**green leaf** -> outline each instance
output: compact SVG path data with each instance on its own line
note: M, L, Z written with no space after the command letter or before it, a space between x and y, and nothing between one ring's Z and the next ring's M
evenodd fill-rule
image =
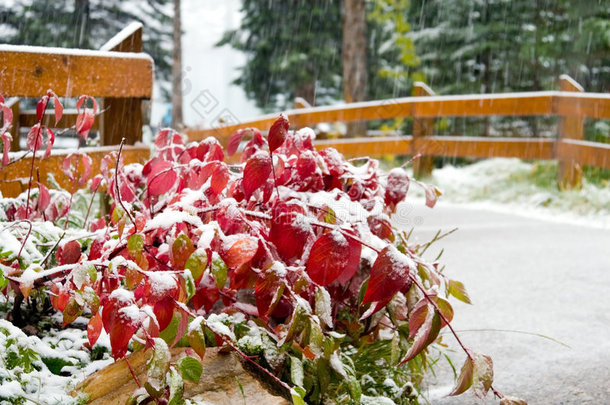
M148 369L147 371L148 381L154 389L154 392L157 392L163 388L165 384L165 376L169 368L171 356L167 343L162 338L154 338L154 344L153 353L147 365Z
M353 376L349 376L348 380L347 380L349 392L351 397L355 404L356 403L360 403L362 393L362 389L360 384L357 378Z
M315 295L315 313L318 317L323 325L332 328L333 326L331 302L330 296L328 292L325 288L321 287L316 288Z
M290 392L292 401L294 405L307 405L304 399L304 390L300 387L294 387L296 388L291 388Z
M198 360L193 357L188 356L179 360L177 364L180 371L182 375L183 379L194 382L198 382L201 376L203 369L202 364Z
M290 368L291 375L291 379L294 384L302 387L304 382L304 372L303 365L302 361L298 358L290 355L291 363L291 370Z
M453 295L455 298L468 304L472 304L471 300L465 288L464 284L458 281L454 280L449 280L448 290L449 294Z
M225 263L217 252L213 252L212 257L212 264L211 269L212 275L215 280L218 289L224 288L227 278L227 273L228 269Z
M185 264L189 257L191 256L195 249L191 240L186 234L182 233L174 240L171 251L171 255L172 263L176 269L185 269Z
M144 241L142 235L137 233L131 235L128 240L127 247L129 252L135 259L139 259L141 256L144 244Z
M2 290L8 285L8 281L4 276L1 270L0 271L0 290Z
M187 301L191 299L194 296L195 292L195 284L194 279L191 272L187 270L185 270L182 275L182 276L184 283L185 290L187 294Z
M206 349L205 335L203 327L200 327L189 330L187 336L187 340L190 346L199 356L202 360L204 358Z
M190 270L194 280L197 282L200 280L206 267L208 263L208 257L205 249L198 248L190 255L185 264L185 269Z
M184 385L182 377L178 371L174 367L170 367L169 372L169 383L170 393L168 405L178 405L183 403L183 391Z
M63 312L63 325L64 327L72 322L82 314L83 310L83 306L78 303L74 295L69 299Z

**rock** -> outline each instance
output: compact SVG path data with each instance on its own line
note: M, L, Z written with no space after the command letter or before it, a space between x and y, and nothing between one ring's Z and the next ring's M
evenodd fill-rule
M246 404L289 405L289 401L268 391L263 384L244 368L236 354L219 352L218 348L208 348L202 362L203 368L203 373L198 383L186 382L184 397L201 404L212 405ZM111 405L118 404L123 405L129 397L137 388L125 360L121 359L91 375L76 387L74 395L83 392L89 395L89 405ZM127 356L128 360L142 385L146 380L146 363L151 355L151 350L142 350ZM171 348L172 363L185 356L185 348ZM243 396L240 387L240 383L243 390Z

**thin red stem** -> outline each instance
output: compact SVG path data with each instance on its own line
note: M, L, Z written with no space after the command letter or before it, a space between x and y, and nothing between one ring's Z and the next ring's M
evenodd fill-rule
M42 121L43 117L48 105L49 99L48 97L43 108L42 114L42 118L38 122L38 127L35 138L34 143L34 147L31 166L28 186L28 190L26 204L26 217L29 216L29 209L30 195L32 184L33 173L34 167L39 136L41 136L42 126Z
M120 195L119 180L119 164L122 151L125 140L123 137L120 144L119 151L117 157L115 169L115 189L117 200L120 205L128 216L134 227L136 234L137 232L137 226L134 219L123 203Z
M138 387L139 388L141 388L142 387L140 382L131 365L127 357L124 357L124 359L134 380Z

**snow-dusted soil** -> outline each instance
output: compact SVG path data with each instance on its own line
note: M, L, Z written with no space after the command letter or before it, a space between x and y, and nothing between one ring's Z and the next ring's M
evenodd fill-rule
M429 249L425 256L432 259L444 248L441 260L446 266L446 274L465 283L474 306L454 302L455 314L454 325L469 348L492 356L495 367L495 387L502 392L524 398L531 404L595 404L610 403L610 298L610 231L597 227L567 223L561 215L551 220L536 219L522 215L522 209L514 209L518 214L500 213L477 207L452 204L441 199L433 211L416 202L402 206L402 225L408 228L416 222L414 234L425 242L439 230L460 229ZM432 377L428 394L433 404L460 404L499 403L495 400L479 401L470 392L455 398L443 398L452 389L453 375L447 363L441 361L437 378ZM457 348L452 337L447 335L445 339L455 351L453 358L458 371L465 357ZM545 338L521 332L545 335L566 344L569 348Z

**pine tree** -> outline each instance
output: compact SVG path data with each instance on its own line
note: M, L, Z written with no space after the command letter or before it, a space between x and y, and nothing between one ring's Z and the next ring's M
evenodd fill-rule
M243 18L239 29L227 32L218 45L230 45L236 49L245 52L248 58L241 75L234 83L243 87L249 97L255 100L258 106L267 110L274 110L291 107L294 97L302 97L312 104L323 105L343 98L342 75L342 16L345 12L342 0L243 0L242 7ZM406 0L366 0L366 31L367 73L366 100L409 95L414 63L413 48L405 34L408 30L406 19L408 10ZM393 16L393 12L404 16L405 21L401 26Z

